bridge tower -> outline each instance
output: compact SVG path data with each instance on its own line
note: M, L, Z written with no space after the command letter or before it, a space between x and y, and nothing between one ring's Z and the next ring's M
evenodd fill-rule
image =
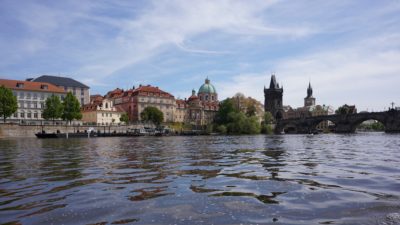
M273 73L271 76L270 86L267 90L264 86L265 105L264 103L265 112L269 112L273 115L275 119L282 119L283 115L283 107L282 103L283 95L283 87L279 87L279 85L276 81L275 75Z
M305 99L304 97L304 106L306 107L315 105L315 98L312 96L313 92L310 82L309 81L309 85L307 89L307 95Z

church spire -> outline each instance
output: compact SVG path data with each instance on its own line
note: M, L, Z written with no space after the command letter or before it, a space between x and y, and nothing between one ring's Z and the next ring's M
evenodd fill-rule
M311 84L309 81L309 85L307 89L307 98L308 98L312 97L313 91L311 85Z
M273 73L271 76L270 87L268 88L273 89L278 89L279 87L276 81L275 75Z

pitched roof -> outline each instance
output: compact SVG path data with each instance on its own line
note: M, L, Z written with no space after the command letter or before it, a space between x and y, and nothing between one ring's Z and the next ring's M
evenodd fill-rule
M162 90L157 87L151 86L152 85L148 85L146 86L139 86L138 88L134 89L134 92L138 92L139 96L140 94L146 92L155 94L154 93L161 95L159 96L168 97L173 97L171 98L175 97L171 94Z
M50 83L42 82L23 81L17 80L12 80L0 79L0 86L4 85L4 86L13 90L35 91L43 92L60 93L66 93L63 89L56 86Z
M34 81L41 82L46 82L59 86L70 87L89 88L87 85L82 84L82 83L71 78L66 77L62 77L49 75L43 75L39 77L32 80Z

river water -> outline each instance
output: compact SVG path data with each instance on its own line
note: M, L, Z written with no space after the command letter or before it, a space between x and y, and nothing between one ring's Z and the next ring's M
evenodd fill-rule
M233 136L93 138L89 139L67 139L44 140L30 138L26 139L0 139L0 224L213 224L400 224L400 136L381 133L361 133L349 135L329 135Z

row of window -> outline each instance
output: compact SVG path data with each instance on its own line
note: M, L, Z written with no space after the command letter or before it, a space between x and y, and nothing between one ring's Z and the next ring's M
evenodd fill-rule
M38 99L43 100L52 95L52 94L41 93L31 92L22 92L24 91L19 92L13 91L14 96L16 96L18 100L19 99ZM62 98L63 98L63 95L58 95Z
M29 112L21 112L19 113L15 113L13 114L13 118L27 118L31 119L29 118L38 119L43 119L43 115L38 113L39 112L33 112L35 113Z
M38 108L41 109L39 108L44 108L44 102L30 102L18 101L18 108L24 109L25 108L36 108L34 109Z
M140 104L141 107L144 108L149 107L147 106L152 106L157 108L161 110L163 109L163 108L168 110L169 109L171 108L172 110L172 106L165 105L157 106L144 104Z
M206 101L210 100L209 99L209 96L207 95L204 96L205 97L204 100ZM217 99L213 96L215 95L211 95L211 100L213 101ZM200 94L200 101L202 101L203 99L203 95L202 97Z
M73 87L72 90L73 95L76 95L77 91L77 88L75 87ZM84 88L80 88L81 95L83 96L84 95L84 91L85 89ZM68 92L68 87L64 87L64 91Z
M166 99L150 98L140 98L139 101L142 102L156 103L167 104L172 104L173 102L173 100Z

